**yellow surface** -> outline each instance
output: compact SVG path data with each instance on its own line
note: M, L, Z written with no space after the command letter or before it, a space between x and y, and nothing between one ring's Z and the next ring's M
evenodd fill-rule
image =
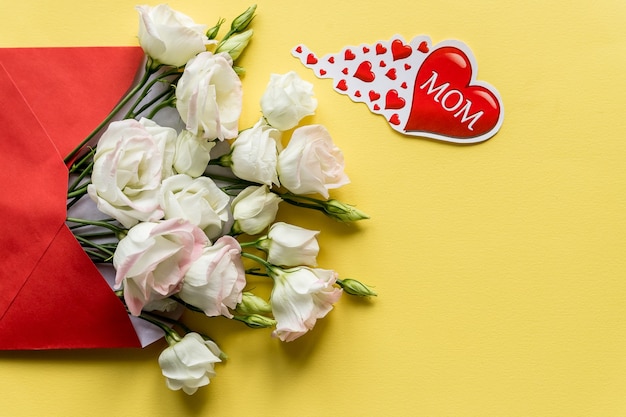
M252 331L224 320L187 319L211 333L230 357L211 384L193 397L166 389L156 361L163 342L143 350L0 353L0 416L420 416L431 417L626 416L626 23L626 2L620 0L553 2L541 0L336 1L320 0L313 2L259 0L254 40L242 64L246 66L244 126L252 124L258 116L257 102L271 72L296 71L314 84L321 108L310 121L326 124L345 154L352 183L333 195L356 205L373 219L350 229L314 215L298 224L323 230L321 265L374 285L381 296L367 303L345 297L311 334L286 346L269 337L269 331ZM404 137L391 130L382 117L370 114L366 107L334 92L330 80L318 80L289 53L300 42L321 55L339 51L343 46L387 39L397 33L408 39L423 33L436 42L455 37L468 43L478 60L479 76L499 89L506 111L502 131L486 143L466 147ZM133 1L1 1L0 46L134 45L137 22ZM169 5L211 25L221 16L231 18L249 6L245 1L172 0ZM290 211L284 218L296 221L298 214Z

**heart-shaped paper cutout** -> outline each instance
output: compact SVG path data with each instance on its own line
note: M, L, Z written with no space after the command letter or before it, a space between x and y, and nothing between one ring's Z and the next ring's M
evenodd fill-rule
M389 41L379 41L372 45L350 46L335 54L329 54L317 64L311 64L310 56L316 56L301 44L291 52L306 66L312 69L323 78L336 79L335 90L350 97L353 101L364 103L373 113L383 115L393 129L406 135L419 136L459 143L473 143L483 141L493 136L501 126L503 118L502 103L496 90L489 84L475 80L476 68L475 59L466 45L457 41L447 41L433 47L428 37L420 36L407 43L398 35ZM381 104L379 94L383 94L385 101Z
M460 141L476 141L487 136L500 126L502 110L499 98L489 87L474 80L474 66L467 54L455 46L444 46L433 51L421 65L416 78L413 92L412 105L405 128L406 132L432 137L442 136Z

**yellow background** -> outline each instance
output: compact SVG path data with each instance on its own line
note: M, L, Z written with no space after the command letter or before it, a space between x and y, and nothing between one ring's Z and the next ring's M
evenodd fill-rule
M258 117L258 101L271 72L294 70L314 84L320 108L310 122L325 124L345 154L352 183L332 195L365 210L373 219L350 228L314 215L304 219L294 210L282 217L306 227L322 229L320 265L375 286L380 296L368 302L345 297L311 334L289 344L281 344L265 330L253 331L222 319L206 321L191 315L187 320L212 334L230 357L210 385L193 396L167 390L156 359L165 345L162 341L144 350L0 352L0 416L420 416L431 417L626 416L626 116L626 4L623 0L527 1L478 0L300 1L259 0L254 39L242 63L249 70L244 79L245 107L242 127L251 125ZM332 81L318 79L289 54L292 47L301 42L320 55L340 51L344 46L389 39L396 33L410 40L414 35L428 34L435 43L452 37L468 43L479 64L478 78L497 86L506 110L501 132L484 144L460 146L402 136L391 130L384 119L332 90ZM136 45L137 17L130 0L85 1L1 0L0 47ZM219 17L233 18L250 4L244 1L172 0L168 4L203 23L214 24Z

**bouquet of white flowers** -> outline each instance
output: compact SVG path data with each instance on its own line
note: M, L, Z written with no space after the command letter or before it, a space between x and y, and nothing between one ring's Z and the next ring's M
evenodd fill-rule
M304 117L313 114L317 106L311 84L300 79L295 72L272 76L260 103L262 117L252 128L238 130L242 104L241 68L235 64L251 38L255 5L236 18L220 41L216 39L224 20L209 28L164 5L136 7L140 15L139 41L146 54L145 73L104 122L65 159L70 166L71 181L68 190L68 225L94 263L112 263L115 269L115 289L130 314L162 328L169 346L158 359L169 388L192 394L214 375L214 364L224 358L215 341L182 325L171 312L186 308L209 316L225 316L255 328L276 327L272 334L283 341L292 341L312 329L317 319L324 318L344 291L357 296L376 295L369 287L353 279L340 279L334 270L317 268L318 232L275 220L281 203L317 210L337 220L351 222L369 218L356 208L331 198L328 191L349 183L342 154L327 131L322 125L299 125ZM248 275L264 276L274 281L269 301L246 289ZM71 215L74 208L92 200L102 215L86 218ZM293 129L290 138L283 150L282 134Z

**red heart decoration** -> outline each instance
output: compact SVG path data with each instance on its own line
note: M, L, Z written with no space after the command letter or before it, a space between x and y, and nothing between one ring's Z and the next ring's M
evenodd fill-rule
M400 109L404 107L406 103L404 99L398 96L398 91L392 89L387 92L385 99L385 109Z
M387 64L383 61L380 61L379 66L381 67L385 67L386 65Z
M371 102L378 100L380 98L380 94L379 94L373 90L370 90L369 93L369 97Z
M361 93L358 89L355 93L356 98L357 97L361 97Z
M356 56L355 55L350 49L346 49L344 55L345 60L354 60Z
M363 61L358 67L354 75L357 78L365 82L371 82L375 79L375 75L372 71L372 64L368 61Z
M332 56L328 58L328 62L332 64L335 62L334 56L333 58Z
M299 46L294 50L298 53L302 53L302 48L303 47Z
M374 107L373 107L375 111L379 111L380 110L380 106L377 104L375 104Z
M319 72L321 76L325 75L327 72L326 70L322 69L321 68Z
M340 80L337 85L336 88L342 91L347 91L348 87L347 86L346 80Z
M370 50L369 48L364 46L362 49L364 53L368 53Z
M387 48L385 47L381 44L377 44L376 47L376 54L379 55L383 54L387 52Z
M429 52L429 48L427 43L426 41L422 41L418 47L417 50L423 53L427 53Z
M401 122L397 113L395 113L390 117L389 122L394 125L399 125Z
M349 71L347 67L346 67L344 68L343 68L341 72L345 75L347 75Z
M502 119L502 105L496 92L487 83L474 82L474 66L464 51L454 46L445 46L436 49L425 59L416 76L411 109L404 131L456 142L475 142L487 139L498 129Z
M405 45L401 40L397 39L392 42L391 49L392 47L392 53L394 61L397 60L409 57L413 51L409 45Z
M396 71L396 69L394 68L392 68L385 74L389 79L394 80L397 78Z
M312 65L316 64L318 61L314 54L310 53L307 57L307 64Z

